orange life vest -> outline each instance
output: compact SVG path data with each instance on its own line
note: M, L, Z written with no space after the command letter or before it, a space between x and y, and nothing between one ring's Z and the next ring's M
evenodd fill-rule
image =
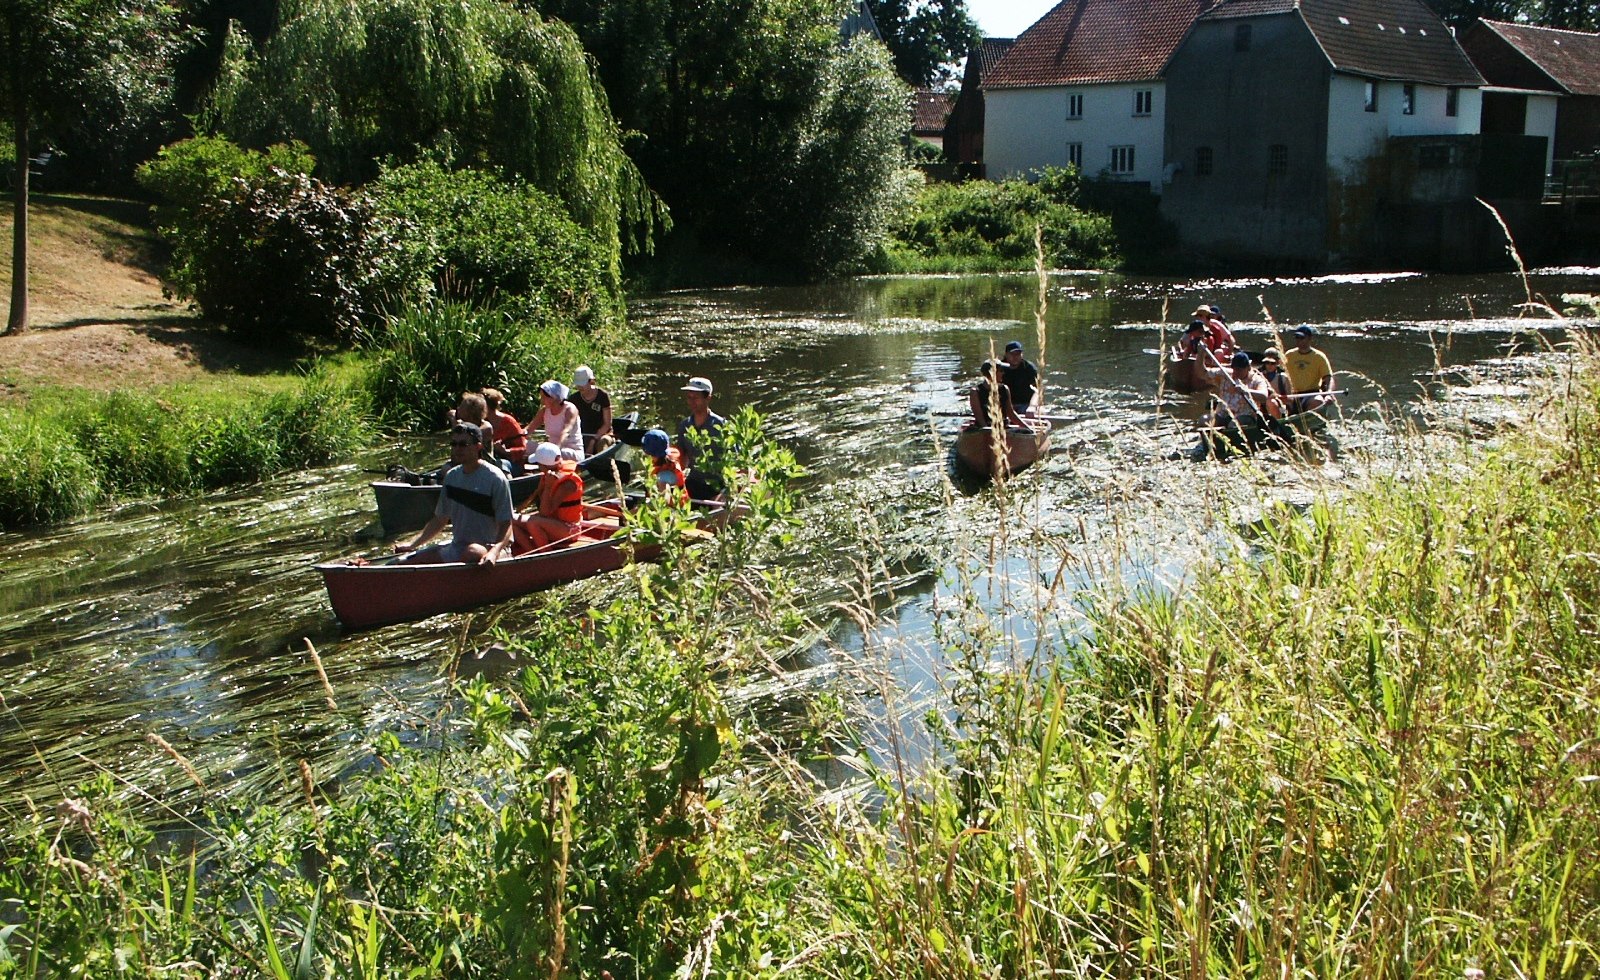
M682 464L680 450L669 447L663 457L657 458L652 457L652 478L659 487L681 490L685 487L686 477Z
M556 468L544 474L540 482L538 512L543 516L554 518L568 524L577 524L583 517L583 483L574 461L563 459Z

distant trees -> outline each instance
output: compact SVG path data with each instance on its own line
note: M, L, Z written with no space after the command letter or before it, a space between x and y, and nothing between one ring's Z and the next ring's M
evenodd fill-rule
M1591 0L1427 0L1428 4L1449 25L1460 28L1466 27L1479 18L1509 22L1521 22L1539 26L1592 31L1600 30L1600 8Z
M914 87L926 87L954 80L953 65L961 60L980 41L980 32L966 9L965 0L866 0L894 62L898 75Z
M38 144L35 137L85 125L90 118L107 138L135 126L166 101L171 60L182 42L172 7L155 0L6 0L0 7L0 101L11 125L15 153L12 288L6 333L23 331L28 326L28 242L29 166Z
M840 4L833 0L537 0L542 13L572 24L593 56L633 158L649 183L671 207L675 225L697 249L763 265L799 277L823 275L857 266L882 236L881 220L902 191L903 152L892 143L909 127L909 93L884 57L863 51L877 43L858 39L847 46L840 32Z

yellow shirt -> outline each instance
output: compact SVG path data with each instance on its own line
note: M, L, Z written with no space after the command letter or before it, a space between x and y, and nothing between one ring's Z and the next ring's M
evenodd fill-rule
M1319 350L1312 348L1304 352L1294 349L1288 351L1283 360L1283 365L1289 376L1294 392L1299 393L1317 390L1322 387L1323 380L1332 376L1331 364L1325 354Z

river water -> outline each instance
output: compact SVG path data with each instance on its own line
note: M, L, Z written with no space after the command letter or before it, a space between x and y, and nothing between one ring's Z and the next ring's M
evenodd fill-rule
M682 379L701 374L715 382L717 410L754 405L812 472L801 484L806 531L790 557L831 640L794 660L797 676L816 676L883 636L865 636L832 605L868 591L893 639L925 653L893 668L911 692L933 690L937 656L931 625L951 590L1039 571L1015 566L1004 544L973 580L960 542L992 542L995 527L1025 505L1030 532L1083 542L1125 532L1116 514L1172 514L1232 496L1241 482L1294 497L1366 470L1405 462L1392 434L1397 424L1492 426L1495 398L1529 383L1514 356L1561 344L1565 331L1597 324L1518 315L1527 300L1600 293L1600 270L1556 270L1531 277L1390 275L1260 280L1170 281L1060 272L1049 276L1042 333L1035 320L1039 284L1033 276L880 278L802 288L747 288L667 294L633 304L642 342L624 383L613 387L619 404L666 423L680 417ZM605 577L481 610L349 635L338 629L312 562L382 549L365 470L398 461L418 464L442 453L440 437L399 440L355 461L200 500L133 503L60 525L0 534L0 732L0 807L51 803L73 783L104 771L134 794L167 801L193 793L191 781L149 736L158 736L188 758L210 790L279 792L302 757L325 779L360 765L365 732L418 729L438 708L450 671L505 670L492 631L515 630L540 603L586 604L624 587ZM1230 466L1168 458L1194 442L1184 427L1204 409L1200 399L1157 394L1157 358L1143 352L1174 336L1200 301L1220 305L1248 348L1268 347L1274 325L1314 324L1348 394L1316 458ZM959 425L960 394L983 357L1010 338L1022 340L1043 370L1051 413L1064 417L1047 458L1019 478L1014 496L950 481L946 447ZM1161 550L1162 521L1149 520L1154 566L1102 568L1102 574L1182 573L1182 549ZM335 695L331 708L306 646L318 650Z

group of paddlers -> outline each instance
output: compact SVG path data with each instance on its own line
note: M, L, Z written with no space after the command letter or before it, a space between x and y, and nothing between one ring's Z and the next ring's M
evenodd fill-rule
M434 516L411 541L394 544L402 562L486 564L578 537L590 507L583 500L584 485L578 462L606 448L613 439L610 395L594 385L594 374L587 366L575 370L573 390L552 379L540 384L541 406L526 429L503 409L504 395L493 389L465 393L450 418L450 461L440 480L441 492ZM639 444L652 461L652 486L675 500L712 499L721 494L717 456L724 419L709 409L714 387L709 379L694 376L682 388L690 412L680 423L675 443L658 427L645 432ZM514 510L509 481L511 470L536 469L539 477L528 508L520 514ZM450 543L423 547L448 524L453 531ZM546 439L529 448L528 433L543 425Z
M1335 392L1335 375L1325 353L1311 345L1319 331L1307 323L1291 330L1295 344L1286 354L1271 346L1256 357L1239 348L1218 307L1205 305L1199 306L1177 347L1179 357L1196 359L1199 376L1217 385L1217 403L1200 424L1204 435L1220 432L1234 444L1253 443L1266 435L1289 441L1294 435L1293 417L1315 412L1332 402ZM1202 446L1213 446L1215 441L1203 437Z

